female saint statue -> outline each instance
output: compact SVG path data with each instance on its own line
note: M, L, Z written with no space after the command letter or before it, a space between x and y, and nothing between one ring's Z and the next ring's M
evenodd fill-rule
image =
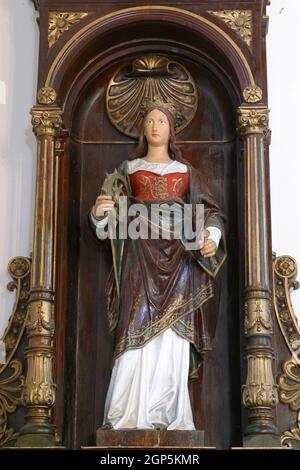
M192 218L195 225L195 208L198 203L204 205L204 226L206 235L194 249L188 249L183 237L128 238L116 246L114 264L106 281L106 294L109 328L115 339L112 372L105 404L103 427L117 429L146 429L195 430L188 388L188 379L196 376L204 354L211 348L206 319L201 306L213 296L213 281L226 257L224 230L224 217L215 201L204 185L199 171L183 158L175 142L176 111L172 103L167 103L156 97L144 106L138 146L133 154L119 166L118 171L126 180L130 189L129 203L142 203L148 210L155 203L177 204L181 207L188 203L192 209ZM108 222L108 214L116 208L114 197L102 193L97 197L89 216L92 227L99 238Z

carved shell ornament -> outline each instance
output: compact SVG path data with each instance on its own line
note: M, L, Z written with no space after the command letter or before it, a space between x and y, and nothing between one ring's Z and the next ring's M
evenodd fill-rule
M176 117L175 132L178 133L184 129L192 120L198 108L198 95L196 86L190 74L185 67L181 64L168 58L159 56L147 56L137 59L132 62L121 66L115 73L108 84L106 96L106 106L108 116L111 122L121 133L131 137L139 138L139 127L143 117L141 111L146 100L153 100L158 97L164 102L173 103L176 110Z

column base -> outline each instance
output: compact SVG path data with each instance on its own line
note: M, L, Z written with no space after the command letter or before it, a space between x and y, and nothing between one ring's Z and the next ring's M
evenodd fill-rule
M15 443L15 447L52 447L58 445L55 439L55 435L53 427L48 425L34 424L26 424L21 428L20 433Z
M282 447L284 448L281 444L281 440L279 436L274 434L258 434L254 435L255 434L251 435L244 436L243 441L243 447L254 447L259 448Z

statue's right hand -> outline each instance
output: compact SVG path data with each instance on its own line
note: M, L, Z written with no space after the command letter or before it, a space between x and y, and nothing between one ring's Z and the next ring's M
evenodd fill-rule
M92 209L92 213L94 217L99 218L100 218L106 215L105 213L110 211L113 210L113 209L115 205L115 201L113 201L112 196L106 195L99 195L96 200L94 205Z

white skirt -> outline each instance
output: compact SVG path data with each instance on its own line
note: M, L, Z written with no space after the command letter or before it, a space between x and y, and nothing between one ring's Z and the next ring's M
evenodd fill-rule
M188 380L190 345L188 341L176 334L173 330L169 328L147 343L144 347L129 350L122 354L115 362L106 399L103 424L110 423L114 429L150 429L165 428L169 430L195 430L193 419L188 388Z

